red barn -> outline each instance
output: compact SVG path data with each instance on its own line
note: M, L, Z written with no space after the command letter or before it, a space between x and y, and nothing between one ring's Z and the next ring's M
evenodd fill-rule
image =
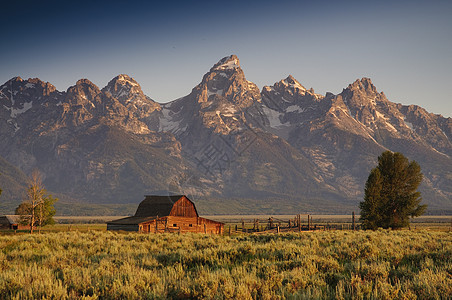
M221 234L224 230L224 223L211 220L200 217L193 202L184 195L170 196L159 196L149 195L140 203L134 216L124 218L112 221L107 223L107 230L114 230L135 231L147 233L180 232L193 232L215 234Z

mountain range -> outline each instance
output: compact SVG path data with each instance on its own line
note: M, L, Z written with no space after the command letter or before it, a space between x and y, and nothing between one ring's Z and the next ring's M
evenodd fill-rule
M425 177L420 189L431 213L452 212L452 119L430 113L416 105L403 105L389 101L384 93L378 91L369 78L356 80L338 94L319 95L290 76L261 90L252 82L247 80L237 57L232 55L222 59L211 68L189 95L164 104L157 102L143 93L139 83L127 75L117 75L102 90L87 79L80 80L64 92L59 91L51 84L36 78L25 80L17 76L0 86L0 187L5 191L0 199L0 209L10 212L22 200L28 174L34 169L40 169L47 190L58 196L67 209L77 204L89 209L90 205L138 203L145 194L174 192L186 194L195 201L201 213L299 213L308 212L347 213L356 209L363 196L364 184L379 155L385 150L398 151L420 164Z

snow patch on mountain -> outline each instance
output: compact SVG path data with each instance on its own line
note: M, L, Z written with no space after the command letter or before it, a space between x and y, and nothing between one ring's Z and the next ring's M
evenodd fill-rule
M302 108L297 105L292 105L288 107L287 106L286 111L287 113L294 112L296 112L301 113L305 111L306 110Z
M215 91L211 91L210 88L208 91L207 89L207 94L209 98L212 94L213 95L223 96L223 89L219 89Z
M139 86L135 81L128 76L126 75L122 75L122 74L118 76L118 82L119 82L123 83L121 82L127 83L132 86Z
M283 114L276 111L265 106L263 106L263 110L268 119L269 122L269 126L276 129L282 126L287 126L281 122L280 118Z
M162 107L162 111L161 109L162 115L159 121L159 132L170 132L176 134L182 132L183 132L187 129L188 125L187 124L183 127L181 127L181 121L183 120L174 121L174 117L175 113L171 110L165 107Z
M162 111L163 117L160 118L159 131L170 131L170 132L176 128L180 125L180 122L178 122L172 121L172 117L169 115L172 114L172 111L166 108L162 108L161 113Z
M22 108L19 108L15 109L14 107L9 108L5 106L4 107L5 109L10 110L10 116L11 118L15 118L19 115L26 112L27 111L32 108L33 101L29 101L31 102L26 102L24 103Z
M292 88L296 88L302 91L306 92L308 90L296 81L294 80L293 79L293 83L289 83L288 79L287 78L281 81L284 86Z
M235 57L231 56L223 59L218 63L221 63L212 70L228 70L233 69L240 68L240 64L238 59Z
M406 122L406 118L404 118L405 125L410 129L413 131L414 131L414 129L413 124L407 121Z

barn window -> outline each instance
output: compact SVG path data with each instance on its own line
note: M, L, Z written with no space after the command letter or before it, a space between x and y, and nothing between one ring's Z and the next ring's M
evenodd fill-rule
M177 227L177 224L173 224L173 227Z
M192 227L192 224L189 224L189 227Z

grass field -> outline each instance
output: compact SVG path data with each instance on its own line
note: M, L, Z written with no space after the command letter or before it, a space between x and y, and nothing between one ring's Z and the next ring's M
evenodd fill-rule
M326 231L280 234L217 236L198 234L164 234L154 235L134 233L114 233L95 228L80 232L80 224L69 231L47 232L40 234L21 234L0 236L0 299L72 298L133 299L138 298L167 299L353 299L450 299L452 295L452 234L447 232L419 230L415 231Z

